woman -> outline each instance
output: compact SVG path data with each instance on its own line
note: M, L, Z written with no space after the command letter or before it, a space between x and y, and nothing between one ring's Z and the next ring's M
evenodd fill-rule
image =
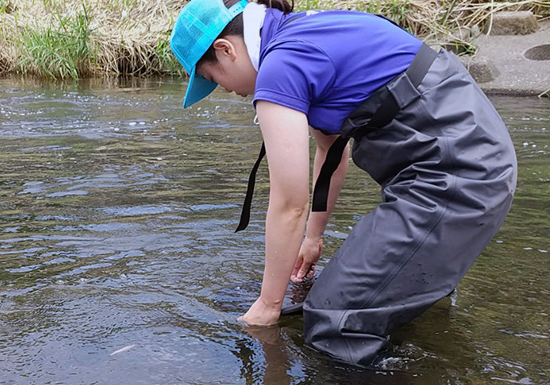
M292 6L285 0L260 0L256 3L228 0L192 0L182 10L170 38L173 51L190 76L184 108L206 97L218 84L242 96L253 95L269 164L270 194L266 223L265 267L260 297L240 319L252 325L270 325L277 322L289 279L298 282L314 269L322 251L322 236L346 175L348 152L347 140L353 136L353 161L382 186L382 203L358 222L336 255L332 258L317 279L303 305L305 339L308 344L340 360L369 366L387 343L387 335L450 293L502 224L513 200L517 169L513 146L500 116L457 59L443 50L437 54L416 38L382 17L358 12L336 11L292 13ZM309 176L308 131L315 139L313 211L309 212Z

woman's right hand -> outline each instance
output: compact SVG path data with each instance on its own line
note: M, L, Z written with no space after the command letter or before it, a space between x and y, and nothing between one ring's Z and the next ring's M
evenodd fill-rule
M306 237L303 241L294 267L291 276L291 280L296 283L302 282L305 277L312 278L315 272L316 264L318 261L322 252L323 242L322 238L314 239Z

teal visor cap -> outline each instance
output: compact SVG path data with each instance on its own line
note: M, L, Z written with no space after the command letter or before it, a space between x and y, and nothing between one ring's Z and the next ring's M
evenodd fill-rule
M181 11L173 28L170 40L171 49L178 60L190 77L188 86L182 107L186 108L206 97L217 87L217 83L208 80L196 74L196 66L198 62L229 23L238 15L243 12L249 1L242 0L235 4L229 9L224 5L223 0L191 0Z

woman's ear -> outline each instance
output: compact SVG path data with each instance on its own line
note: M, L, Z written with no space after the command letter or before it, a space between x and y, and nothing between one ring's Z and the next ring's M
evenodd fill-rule
M228 39L221 38L215 40L213 44L214 49L219 60L221 54L222 57L227 57L231 59L231 60L235 60L237 55L236 48L234 44Z

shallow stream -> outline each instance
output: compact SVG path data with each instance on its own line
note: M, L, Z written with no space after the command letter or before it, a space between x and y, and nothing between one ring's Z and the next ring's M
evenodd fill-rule
M260 130L252 123L254 114L250 101L217 91L198 107L182 110L183 85L173 80L142 80L113 85L103 82L39 84L30 80L0 79L0 384L145 384L423 384L550 384L550 103L549 99L491 97L513 136L520 168L517 195L506 223L458 287L458 294L437 304L417 320L393 334L394 354L373 371L338 364L303 345L301 316L285 316L275 328L244 330L236 321L258 295L263 265L263 226L268 190L266 164L260 168L250 227L244 232L235 234L248 174L261 144ZM333 254L358 218L378 204L379 187L358 169L352 166L341 199L327 232L324 261Z

